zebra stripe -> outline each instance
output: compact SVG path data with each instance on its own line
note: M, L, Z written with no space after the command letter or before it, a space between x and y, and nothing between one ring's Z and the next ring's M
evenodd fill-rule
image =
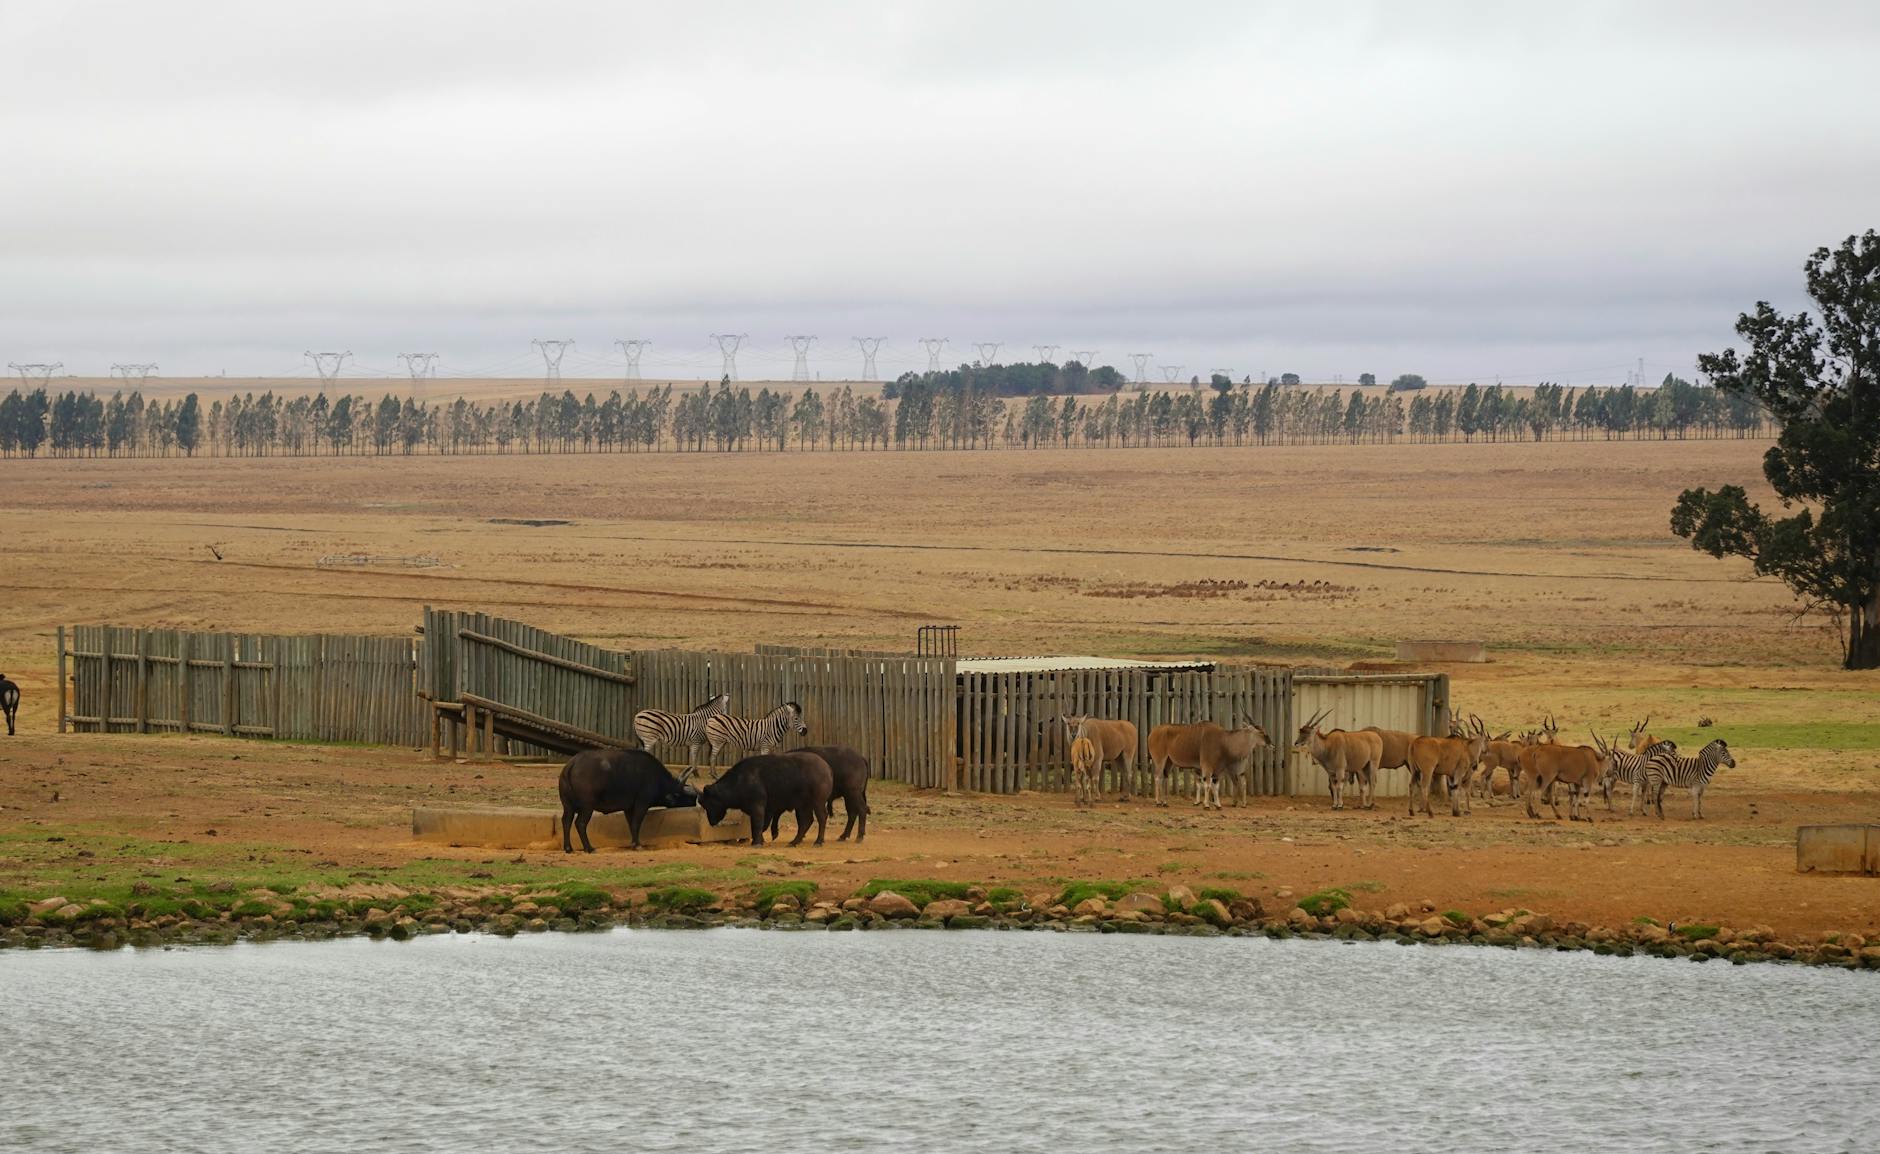
M1658 817L1663 818L1663 792L1668 785L1691 789L1693 819L1701 819L1702 795L1719 766L1736 767L1725 740L1717 738L1704 747L1696 757L1684 757L1672 752L1661 752L1650 759L1645 770L1645 797L1654 806Z
M1636 753L1614 746L1612 763L1601 783L1608 811L1612 810L1611 793L1614 785L1622 781L1630 787L1632 799L1632 814L1640 814L1644 795L1645 769L1651 758L1662 753L1675 753L1677 748L1675 741L1661 740Z
M721 749L728 747L736 748L750 754L764 754L781 745L786 734L794 732L800 735L808 734L807 726L803 722L800 704L793 701L782 704L762 718L748 718L718 713L705 721L705 732L710 744L711 755L715 760Z
M728 707L729 695L721 693L688 713L680 714L654 709L641 710L633 717L633 728L642 746L650 750L657 746L686 746L693 761L697 762L696 752L707 744L706 727L709 719L719 714Z

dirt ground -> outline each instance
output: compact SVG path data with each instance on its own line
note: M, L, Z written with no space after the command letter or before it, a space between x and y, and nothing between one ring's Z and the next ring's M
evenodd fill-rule
M1740 483L1762 496L1759 441L1118 451L151 461L0 461L0 667L26 690L20 736L0 745L0 892L178 869L249 873L293 866L335 876L585 870L622 880L662 870L730 881L784 870L839 889L873 877L933 876L993 883L1138 878L1229 886L1266 897L1346 884L1364 905L1423 899L1475 913L1517 905L1593 922L1650 917L1767 923L1787 932L1875 928L1880 880L1797 876L1792 845L1796 824L1880 820L1880 677L1839 672L1832 633L1795 613L1786 589L1691 551L1665 529L1671 503L1686 484ZM956 798L876 785L877 822L865 850L709 847L563 862L559 854L491 855L418 846L407 835L413 802L550 805L552 769L436 763L409 751L53 734L53 626L83 621L215 629L407 632L423 604L491 610L607 644L748 647L760 641L906 648L917 624L955 621L971 654L1082 653L1342 664L1387 659L1401 637L1484 639L1494 661L1447 667L1459 705L1506 729L1554 711L1571 734L1621 729L1642 715L1679 740L1724 735L1740 763L1720 776L1695 824L1681 795L1667 801L1668 821L1533 822L1507 807L1412 821L1388 798L1375 813L1329 813L1324 798L1264 799L1245 812L1113 805L1078 813L1062 797ZM439 568L318 568L322 554L435 555Z

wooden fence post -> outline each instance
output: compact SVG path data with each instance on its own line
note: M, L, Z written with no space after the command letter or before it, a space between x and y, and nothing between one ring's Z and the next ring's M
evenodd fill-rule
M136 732L143 734L148 732L149 704L149 688L148 631L140 627L136 633L136 680L135 684L136 702Z
M61 624L57 629L58 669L58 682L56 688L58 699L58 732L62 734L67 733L67 652L65 627Z
M180 732L186 736L191 732L191 717L192 711L190 669L192 654L191 633L183 631L179 633L178 693Z
M224 649L223 658L222 697L223 702L222 713L223 730L226 736L235 736L235 715L237 698L235 685L234 650L234 636L225 632L222 636Z

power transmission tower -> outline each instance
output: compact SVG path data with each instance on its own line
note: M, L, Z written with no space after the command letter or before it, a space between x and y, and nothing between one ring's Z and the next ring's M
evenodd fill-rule
M1087 370L1092 368L1094 359L1100 350L1094 349L1077 350L1073 349L1071 353L1073 359Z
M1146 365L1152 358L1152 354L1139 352L1128 354L1135 368L1134 382L1138 384L1146 384Z
M1160 366L1165 382L1172 384L1177 382L1184 367L1180 365L1169 366L1165 365Z
M62 362L20 364L9 361L8 368L18 371L24 384L30 385L35 378L43 386L48 384L52 374L63 367Z
M732 380L737 380L736 355L741 344L748 339L748 334L715 334L710 334L710 339L717 343L723 359L723 376Z
M808 363L809 348L818 338L814 335L792 335L785 337L795 353L795 360L793 368L792 380L808 382L811 378Z
M640 361L643 350L653 342L649 339L621 339L614 343L622 350L626 360L625 381L635 381L641 379Z
M879 348L885 341L885 337L854 337L854 341L861 349L863 356L862 380L867 381L875 381L879 378L876 363L876 355Z
M1032 346L1038 357L1038 363L1042 364L1049 363L1055 363L1056 355L1059 346L1053 345L1038 344Z
M575 340L570 339L534 339L531 344L538 349L544 358L545 364L545 384L553 385L561 380L561 361L566 349L575 345Z
M991 366L995 361L1002 342L976 342L974 346L977 352L979 364Z
M154 363L127 363L111 365L112 376L121 378L125 384L140 388L145 384L149 376L157 370L158 365Z
M940 356L945 345L949 342L949 338L921 338L920 343L925 347L928 354L928 372L940 372Z
M312 361L323 384L331 384L337 380L341 372L344 360L352 356L351 352L318 352L306 351L303 355Z
M438 353L407 353L398 354L398 359L405 361L411 381L415 384L428 379L435 379L435 363Z

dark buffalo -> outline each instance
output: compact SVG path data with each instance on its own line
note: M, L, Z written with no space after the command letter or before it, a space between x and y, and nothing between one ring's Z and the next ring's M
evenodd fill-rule
M744 812L749 817L753 846L762 846L771 815L794 811L798 828L791 846L800 845L812 818L817 826L816 846L823 843L835 775L826 761L814 754L795 751L789 753L756 755L743 758L716 781L706 786L699 801L710 824L717 825L731 809Z
M647 813L654 807L681 808L697 805L698 792L675 777L657 758L643 750L611 749L585 751L574 756L561 771L558 788L561 801L564 852L571 852L570 825L578 832L584 851L594 852L586 830L593 813L626 812L634 849L641 849L640 832Z
M0 673L0 711L4 712L8 735L15 735L15 719L20 699L20 692L17 685Z
M865 837L867 821L870 810L866 795L871 771L869 761L856 750L845 746L803 746L791 752L811 753L821 757L831 768L833 775L830 815L833 819L833 800L839 798L844 801L847 821L837 841L846 840L853 831L859 844ZM780 812L772 810L770 816L770 834L773 840L777 837Z

